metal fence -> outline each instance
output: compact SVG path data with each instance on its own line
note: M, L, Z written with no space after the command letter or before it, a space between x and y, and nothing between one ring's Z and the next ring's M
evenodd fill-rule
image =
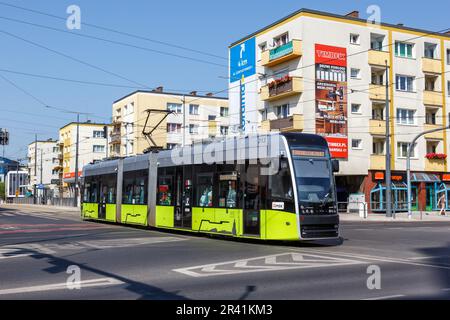
M73 207L74 205L74 198L68 198L46 197L37 197L36 200L32 197L28 198L9 198L6 203L15 204L19 204L34 205L32 204L41 205L57 206L68 207Z

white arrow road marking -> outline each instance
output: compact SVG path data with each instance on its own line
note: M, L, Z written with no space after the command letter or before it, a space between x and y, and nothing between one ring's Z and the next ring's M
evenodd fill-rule
M0 295L4 295L25 293L40 292L44 291L61 290L69 290L66 283L60 283L58 284L42 285L36 286L17 288L0 290ZM116 285L124 283L123 282L113 278L99 278L97 279L87 280L79 282L81 289L89 287L106 286L111 286ZM70 290L75 292L79 290L77 290Z
M361 264L366 262L344 258L339 258L314 254L286 253L278 254L260 257L230 261L220 263L203 265L184 268L174 269L173 271L194 277L203 277L225 275L229 275L254 272L275 271L312 268L337 266Z

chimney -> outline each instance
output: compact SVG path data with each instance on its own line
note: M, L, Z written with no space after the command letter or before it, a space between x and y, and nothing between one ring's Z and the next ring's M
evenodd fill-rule
M208 97L212 97L214 94L210 92L205 95Z
M197 95L197 91L194 91L190 92L190 95L195 96Z
M400 26L404 26L404 24L403 23L399 23L396 25Z
M355 18L359 18L359 11L355 11L357 10L351 12L347 14L346 15L346 16Z
M161 86L157 87L157 88L152 91L154 92L163 92L163 86Z

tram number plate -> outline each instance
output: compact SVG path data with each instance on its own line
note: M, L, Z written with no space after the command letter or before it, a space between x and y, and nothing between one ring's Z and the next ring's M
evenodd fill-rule
M285 208L285 203L283 202L273 202L272 205L272 209L275 210L284 210Z

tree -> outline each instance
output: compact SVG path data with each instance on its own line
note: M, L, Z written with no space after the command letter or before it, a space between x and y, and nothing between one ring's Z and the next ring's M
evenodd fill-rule
M4 182L0 182L0 199L5 200L6 196L5 198L5 184Z

